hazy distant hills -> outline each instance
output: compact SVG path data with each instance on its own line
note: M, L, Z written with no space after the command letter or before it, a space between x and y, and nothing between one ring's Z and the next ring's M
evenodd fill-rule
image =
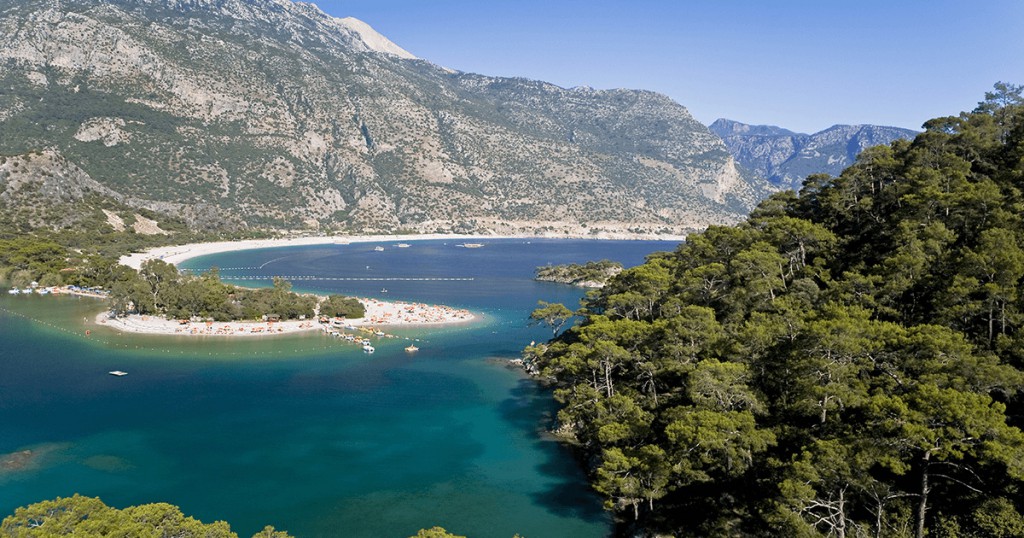
M764 194L763 185L743 176L722 141L670 98L646 91L566 89L542 82L455 72L414 57L359 20L331 18L311 4L277 0L13 0L0 6L0 156L17 157L0 166L0 204L6 211L24 210L26 204L73 204L74 211L99 211L85 201L102 199L179 216L194 226L307 228L370 231L576 232L622 231L682 233L712 224L738 221ZM39 194L47 189L71 193L57 198Z
M796 133L776 126L750 125L726 119L719 119L710 125L710 130L722 138L732 155L743 168L781 188L798 190L806 176L816 173L826 173L836 176L845 168L852 164L859 153L867 147L886 144L898 139L912 139L918 132L902 128L868 125L836 125L814 134Z

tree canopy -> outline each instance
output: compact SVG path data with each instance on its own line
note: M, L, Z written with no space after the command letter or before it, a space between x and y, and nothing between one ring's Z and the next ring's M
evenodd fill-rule
M46 538L64 536L72 536L85 538L102 537L163 538L172 536L186 538L238 538L226 522L221 521L205 524L198 520L184 515L178 507L164 503L147 504L119 509L107 506L98 498L76 495L70 497L44 501L20 508L0 522L0 535L15 538ZM252 538L290 538L289 534L267 526Z
M929 121L917 139L868 149L838 177L808 176L800 193L782 192L763 202L744 223L694 234L674 252L652 257L642 266L625 271L583 301L584 320L546 345L530 347L525 355L531 369L552 382L559 403L559 430L583 450L593 485L629 531L678 535L825 536L1016 536L1024 529L1024 398L1024 293L1024 104L1021 86L999 83L974 112Z

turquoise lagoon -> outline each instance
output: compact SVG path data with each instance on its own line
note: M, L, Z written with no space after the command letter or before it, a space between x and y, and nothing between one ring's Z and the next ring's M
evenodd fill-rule
M527 326L527 316L538 300L576 304L583 291L567 286L532 281L535 266L609 258L636 266L647 254L676 247L668 242L553 240L490 240L481 248L465 248L452 241L416 241L401 249L390 242L277 248L218 254L190 260L182 268L200 271L217 266L223 279L245 285L269 285L271 276L292 277L296 290L444 304L473 310L480 318L471 324L389 330L403 338L380 341L373 356L319 334L251 339L130 336L100 328L85 337L83 321L102 309L98 300L62 297L0 296L0 454L32 449L30 466L17 470L0 470L0 514L39 500L78 493L99 497L112 506L166 501L205 521L224 519L243 537L270 523L299 537L405 537L433 524L473 537L607 536L611 523L570 452L546 435L555 408L548 391L503 363L531 341L549 337L548 329ZM406 354L407 339L418 339L419 353ZM121 379L105 373L116 368L130 373Z

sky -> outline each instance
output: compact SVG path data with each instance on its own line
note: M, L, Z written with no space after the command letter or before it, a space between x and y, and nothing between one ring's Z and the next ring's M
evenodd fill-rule
M658 91L687 107L697 120L707 124L721 117L752 124L770 124L809 134L836 124L878 124L917 129L928 119L973 109L997 80L1024 85L1024 0L362 0L313 0L321 9L337 17L355 16L416 56L453 69L495 76L515 76L547 81L563 87L625 88Z

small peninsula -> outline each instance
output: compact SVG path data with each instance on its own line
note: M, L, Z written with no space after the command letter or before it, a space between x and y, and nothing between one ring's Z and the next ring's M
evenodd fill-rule
M550 265L537 268L535 280L540 281L567 284L587 288L602 288L613 277L623 271L623 267L621 263L608 260L594 261L581 264Z

